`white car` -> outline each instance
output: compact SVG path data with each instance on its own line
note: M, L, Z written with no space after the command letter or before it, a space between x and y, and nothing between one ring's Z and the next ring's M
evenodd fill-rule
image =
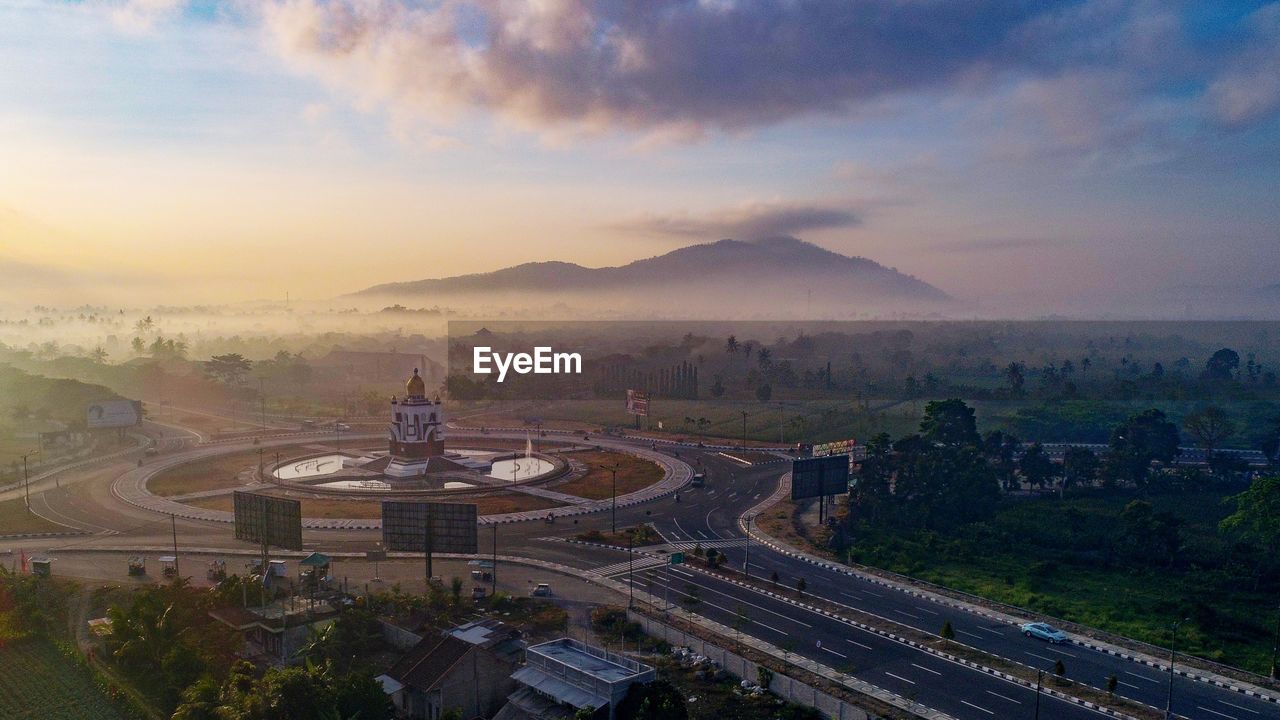
M1064 632L1045 623L1034 622L1021 625L1020 628L1025 636L1045 640L1053 644L1059 644L1068 642L1069 638Z

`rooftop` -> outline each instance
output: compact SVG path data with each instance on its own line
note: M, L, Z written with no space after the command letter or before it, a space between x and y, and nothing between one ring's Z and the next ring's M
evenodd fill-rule
M531 655L536 654L574 669L592 677L611 684L632 679L651 671L648 667L622 656L567 638L563 638L530 647L527 651Z

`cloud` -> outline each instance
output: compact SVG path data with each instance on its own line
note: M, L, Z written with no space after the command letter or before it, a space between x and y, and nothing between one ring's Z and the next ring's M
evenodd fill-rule
M112 22L120 29L126 32L138 34L150 32L158 24L179 14L187 0L99 0L98 4L108 8Z
M1272 5L1261 9L1249 17L1248 25L1250 33L1247 49L1209 87L1207 95L1215 118L1225 126L1233 128L1250 125L1280 112L1280 5Z
M638 234L706 239L727 237L746 240L798 235L807 231L858 226L862 222L859 214L847 208L833 206L769 203L759 203L701 216L685 215L648 215L613 225L612 229Z
M1058 3L987 0L964 3L902 3L879 0L834 3L803 0L783 3L676 0L630 3L560 0L478 3L448 1L423 5L395 0L276 0L262 11L266 26L279 51L291 62L357 94L364 103L385 103L436 119L477 107L516 123L544 129L567 124L583 129L661 131L688 137L691 130L751 128L814 113L845 113L863 102L896 92L925 89L989 71L1012 30Z

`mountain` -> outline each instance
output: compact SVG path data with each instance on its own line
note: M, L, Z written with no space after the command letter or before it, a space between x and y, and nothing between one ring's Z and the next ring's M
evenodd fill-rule
M353 294L358 297L386 297L428 299L434 302L460 297L495 299L515 293L542 293L567 298L590 296L592 302L626 298L652 306L679 307L698 302L707 310L721 308L765 313L782 306L797 308L796 303L846 303L919 307L947 302L950 298L936 287L865 258L840 255L796 238L781 237L750 242L728 239L686 247L617 267L589 268L569 262L532 262L486 273L376 285Z

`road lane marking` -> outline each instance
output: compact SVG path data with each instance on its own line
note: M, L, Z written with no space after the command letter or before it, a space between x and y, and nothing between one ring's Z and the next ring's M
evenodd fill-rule
M1239 720L1235 716L1220 712L1212 709L1197 705L1198 710L1199 709L1222 717L1229 718L1232 720Z
M911 613L894 608L892 611L910 617L917 619L924 619L919 616Z
M833 650L827 647L820 648L825 651L838 656L842 658L847 660L848 656Z
M982 630L996 635L1003 636L1003 632L1001 631L991 629L983 626L979 626L978 630Z
M1000 698L1007 701L1017 704L1021 704L1021 701L1017 700L993 691L986 690L987 693Z
M1217 701L1221 703L1232 707L1241 710L1251 713L1256 715L1261 714L1260 711L1255 710L1245 707L1237 705L1233 703L1222 700Z
M884 673L889 676L910 684L915 685L916 682L908 679L887 671Z
M976 638L981 639L982 636L962 630L958 629L956 631L961 634Z
M1125 673L1145 681L1155 684L1163 684L1161 680L1152 679L1142 675L1135 673L1126 670Z
M1047 661L1054 661L1054 658L1052 658L1035 653L1028 651L1023 651L1027 654L1041 659Z
M933 615L939 615L939 613L920 606L916 604L915 608L923 612Z
M1063 655L1069 657L1076 658L1077 656L1073 654L1057 649L1053 647L1046 647L1045 650Z
M964 700L961 700L961 703L966 705L970 707L981 711L986 713L990 715L996 715L993 711L987 709Z
M848 638L845 638L846 641L852 644L856 645L869 651L873 651L875 649L870 646L853 640Z
M920 669L938 676L942 676L942 673L915 663L913 661L912 665Z

